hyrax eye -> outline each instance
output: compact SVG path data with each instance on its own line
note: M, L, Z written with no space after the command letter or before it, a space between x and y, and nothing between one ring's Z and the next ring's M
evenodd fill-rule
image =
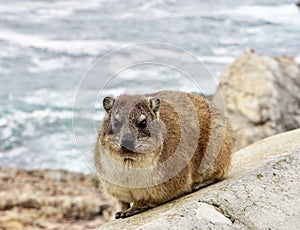
M138 125L140 128L145 129L147 126L147 120L145 119L141 121Z

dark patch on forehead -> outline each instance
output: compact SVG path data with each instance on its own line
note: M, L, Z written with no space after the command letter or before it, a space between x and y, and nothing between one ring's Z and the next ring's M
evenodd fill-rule
M141 113L144 113L146 116L146 114L151 112L150 111L149 105L145 97L139 96L135 96L123 95L116 99L115 105L114 114L119 114L123 116L128 116L138 114L136 115L141 115Z
M123 106L131 104L132 105L137 104L139 102L145 100L143 99L146 99L141 96L136 96L126 95L122 95L118 97L116 101L116 104L120 106Z
M130 115L131 117L132 118L138 121L140 121L141 114L142 115L143 115L147 118L153 118L155 114L151 113L151 108L150 110L149 104L145 99L144 101L137 104L136 105L132 110Z

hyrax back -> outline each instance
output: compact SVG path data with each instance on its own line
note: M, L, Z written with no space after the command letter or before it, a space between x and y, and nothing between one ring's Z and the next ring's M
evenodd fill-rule
M164 91L153 94L135 96L123 95L117 98L106 97L103 102L107 114L100 127L95 150L95 165L99 176L106 191L118 199L122 210L116 214L116 218L124 218L158 205L192 191L202 186L224 178L229 168L233 143L230 126L222 114L210 105L205 98L198 95L172 91Z

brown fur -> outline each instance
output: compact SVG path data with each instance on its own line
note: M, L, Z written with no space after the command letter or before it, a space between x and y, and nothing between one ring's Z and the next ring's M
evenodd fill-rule
M175 170L180 168L180 162L186 162L182 169L173 178L168 178L162 183L147 187L138 187L119 185L100 176L103 186L108 193L116 197L120 201L121 211L116 214L116 218L122 218L130 216L173 199L197 189L204 185L223 179L226 175L230 164L233 141L230 126L222 114L208 103L205 98L198 95L171 91L164 91L150 95L135 96L122 95L113 102L109 100L104 102L107 114L100 128L97 143L95 149L95 165L99 175L113 175L117 177L128 176L127 180L142 180L137 176L131 179L128 173L130 168L145 168L162 164L168 160L179 146L182 133L188 132L191 139L199 134L199 138L196 142L196 150L190 159L185 154L193 149L189 142L184 142L183 146L176 162L170 166ZM145 147L140 153L139 149L133 152L122 149L118 143L128 131L137 139L146 141L141 144L147 146L148 141L159 144L155 148ZM141 110L145 115L149 123L156 121L156 132L150 137L142 133L136 124L141 116ZM113 161L117 162L124 167L119 174L114 167L106 167L103 162L104 153L108 153ZM126 127L123 131L113 131L115 117L122 120ZM158 174L160 178L167 177L167 172L163 168ZM160 107L155 107L159 101L155 100L149 100L149 98L161 98ZM151 176L143 179L154 183L156 178ZM192 120L192 111L196 112L195 116L198 121ZM176 106L167 103L168 100L172 100ZM185 123L179 118L178 109ZM199 125L198 130L195 126L195 121ZM163 122L165 129L159 122ZM120 115L115 115L117 110ZM191 103L186 103L187 99Z

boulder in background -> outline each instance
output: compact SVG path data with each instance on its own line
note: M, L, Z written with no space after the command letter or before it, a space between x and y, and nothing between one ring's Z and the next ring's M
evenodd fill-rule
M290 57L284 56L273 58L258 55L252 49L240 57L232 64L227 69L220 77L218 90L212 100L218 105L222 104L219 102L224 99L225 110L232 124L236 140L236 149L239 149L255 142L269 136L286 131L299 128L300 126L300 74L299 65Z

